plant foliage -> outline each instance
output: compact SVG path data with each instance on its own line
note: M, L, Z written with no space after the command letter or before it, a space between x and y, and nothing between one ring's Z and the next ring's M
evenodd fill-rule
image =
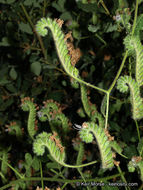
M24 190L33 189L38 190L43 189L47 190L72 189L95 189L123 189L127 190L135 189L142 189L143 175L143 133L142 129L143 107L142 95L143 75L143 49L142 45L143 35L143 16L142 11L143 1L123 0L110 1L92 0L75 0L71 1L59 0L30 0L17 1L13 0L0 0L0 26L1 24L0 38L0 117L0 189L20 189ZM111 187L114 182L115 186Z

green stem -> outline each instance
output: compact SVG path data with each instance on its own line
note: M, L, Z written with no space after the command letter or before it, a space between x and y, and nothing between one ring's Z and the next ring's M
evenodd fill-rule
M46 11L47 2L48 1L44 0L43 5L43 17L45 17L45 11L46 13L45 9Z
M132 75L132 71L131 73L132 68L131 59L131 57L129 57L129 75L131 78Z
M128 51L126 51L123 59L120 67L115 78L110 87L108 90L109 94L111 92L116 83L116 82L118 79L120 75L124 65L127 57L128 55ZM135 29L137 16L138 6L138 0L136 0L136 7L134 21L132 31L132 36L133 34Z
M137 130L138 138L140 142L140 135L138 123L135 119L135 122Z
M123 59L119 69L114 80L108 90L107 92L106 90L107 98L106 113L105 125L105 129L107 129L108 124L108 120L109 106L109 102L110 94L116 83L121 73L125 63L126 59L128 55L128 51L126 51Z
M80 174L84 182L86 183L86 181L81 171L80 170L79 168L78 171ZM90 190L88 187L88 186L85 187L89 190Z
M135 11L134 20L133 24L132 31L131 35L133 35L135 30L137 17L138 9L138 0L136 0L136 4Z
M121 176L122 181L127 184L127 182L121 169L120 166L117 166L117 168ZM130 190L130 188L125 186L125 188L126 190Z
M84 81L78 78L74 77L73 76L69 74L70 76L79 82L85 84L85 85L100 91L107 94L107 91L98 87Z
M124 155L120 153L118 153L119 155L127 159L130 159Z
M106 41L97 34L94 35L106 46L107 45Z
M20 178L21 179L25 178L14 168L8 163L0 157L0 160L6 163L7 166L13 170L15 174L17 174Z
M56 178L59 177L60 177L64 179L65 179L65 178L62 173L60 169L59 168L60 172L55 171L54 169L50 169L50 171L56 174Z
M109 107L109 101L110 95L107 91L107 100L106 107L106 111L105 124L105 129L107 129L108 125L108 121Z
M103 0L99 0L98 4L101 3L107 14L108 15L112 16L110 14L110 13Z
M91 36L82 36L84 37L80 37L79 40L86 39L90 37Z
M47 55L44 45L42 41L42 39L38 34L35 29L35 28L34 24L33 24L31 19L26 10L23 4L21 2L20 5L27 19L30 24L38 39L43 53L45 60L47 60Z
M3 187L0 188L0 190L8 189L8 187L12 187L11 186L18 183L22 181L41 181L41 177L32 177L28 178L23 178L13 181L8 184L3 186ZM43 180L46 181L51 181L66 183L70 183L83 182L83 179L78 179L74 180L66 179L49 178L43 177ZM117 174L110 176L102 178L96 178L90 179L86 179L87 182L102 182L100 181L106 182L108 180L112 180L110 179L116 178L121 176L121 174L117 173L119 174ZM125 173L126 172L121 173L124 175Z
M96 163L97 163L97 161L93 161L86 164L78 165L69 165L64 163L63 165L62 163L63 166L71 168L78 168L87 166L92 165Z
M116 82L118 79L121 73L125 63L126 59L128 55L128 51L126 51L123 59L120 67L115 78L110 87L108 90L108 91L110 94L112 90L116 83Z
M21 2L20 5L26 17L32 28L33 30L35 28L33 23L32 23L31 19L28 14L23 4Z
M3 182L7 182L6 178L5 177L1 171L0 174L0 175L3 180Z
M42 189L44 190L44 186L43 177L42 164L40 160L40 166L41 178Z
M61 188L61 190L63 190L66 186L68 183L64 183L64 184Z

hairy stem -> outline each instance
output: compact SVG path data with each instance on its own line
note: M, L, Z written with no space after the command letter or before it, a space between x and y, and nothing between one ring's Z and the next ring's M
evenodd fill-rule
M135 30L137 17L138 9L138 0L136 0L136 5L135 12L133 25L132 29L132 33L131 34L133 35Z
M31 26L37 37L41 47L45 60L47 60L47 54L43 43L42 39L38 34L35 29L35 28L34 24L33 24L31 19L26 10L23 4L21 2L20 5L27 19Z
M23 178L23 176L14 168L8 163L0 157L0 160L4 162L5 162L6 165L13 170L15 174L17 174L22 180Z
M18 180L13 181L8 184L3 186L2 188L1 186L1 190L7 189L7 188L12 186L13 185L18 183L22 181L41 181L41 177L31 177L29 178L22 178ZM83 182L83 179L69 180L71 179L65 179L49 178L43 177L43 180L46 181L53 181L57 182L70 183ZM117 174L110 176L102 178L96 178L90 179L86 179L86 182L102 182L100 181L106 182L108 180L112 180L110 179L116 178L121 176L121 174L117 173L119 174ZM126 172L122 172L122 175L126 174L124 173Z

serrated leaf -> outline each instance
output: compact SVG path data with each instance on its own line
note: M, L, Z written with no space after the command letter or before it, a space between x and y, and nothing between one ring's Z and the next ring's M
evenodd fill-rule
M98 31L100 28L100 26L98 24L97 26L93 25L88 25L88 29L89 31L94 33Z
M104 32L109 33L110 32L117 31L118 27L117 24L107 23L108 24L104 25Z
M34 156L32 164L32 168L33 167L35 171L38 171L40 167L39 166L39 160L37 159L38 158Z
M113 149L118 153L121 154L123 150L120 146L116 141L111 141L110 144Z
M113 112L117 112L115 111L119 112L123 103L121 100L117 99L115 104L113 104L110 110L111 115L115 113Z
M30 177L31 175L31 167L28 167L31 165L27 165L29 166L25 168L26 170L25 175L26 173L26 177Z
M32 163L32 156L28 153L26 153L25 156L25 160L28 165L31 165Z
M69 14L71 13L67 11L63 13L62 13L60 17L62 20L66 21L67 20L71 20L72 18L71 14Z
M31 65L31 70L35 75L39 76L41 71L41 66L40 62L33 62Z
M115 122L110 121L110 125L111 129L116 131L119 132L121 131L119 130L121 130L119 125Z
M46 165L48 169L59 169L59 164L55 162L48 162Z
M134 34L135 33L137 36L142 29L143 31L143 14L140 14L137 19L135 30Z
M17 77L17 73L14 68L11 68L11 69L9 73L10 77L14 80L16 80Z
M26 24L22 22L19 24L19 29L24 32L29 34L33 34L32 30L29 24L30 23L26 23Z
M52 3L52 7L54 7L57 11L62 12L66 11L65 10L64 6L65 2L65 0L59 0L58 3L54 2Z

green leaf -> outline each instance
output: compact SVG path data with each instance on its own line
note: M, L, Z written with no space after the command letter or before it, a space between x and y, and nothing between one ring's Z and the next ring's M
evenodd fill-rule
M140 156L143 157L143 137L142 137L139 142L138 145L137 149L139 153Z
M63 13L62 13L60 17L62 20L66 21L67 20L71 20L72 18L71 14L69 13L71 12L67 12L67 11Z
M41 66L40 62L36 62L38 61L34 62L31 64L31 70L35 75L39 76L41 71Z
M48 169L59 169L59 164L56 162L48 162L46 165Z
M7 4L11 4L15 2L15 0L0 0L0 3Z
M39 165L39 161L37 157L34 156L32 164L32 168L33 167L35 171L38 171L40 167Z
M121 154L123 150L119 144L115 141L110 141L111 148L112 147L117 153Z
M19 29L23 32L30 34L33 34L32 30L28 22L26 25L25 23L21 22L19 25Z
M143 14L140 14L137 19L135 30L134 34L137 35L139 34L142 29L143 31Z
M5 111L8 107L12 105L14 101L13 98L11 98L9 99L0 106L0 111Z
M121 100L117 99L115 104L113 104L110 110L111 114L111 115L115 113L116 111L119 112L123 103Z
M28 164L30 167L32 163L32 156L28 153L25 154L25 158L26 164Z
M7 4L11 4L15 2L15 0L7 0Z
M4 86L5 85L11 83L9 80L5 79L0 79L0 85Z
M83 5L84 4L88 4L88 1L86 0L82 0Z
M79 40L81 36L81 35L80 31L79 31L75 29L73 31L73 36L74 38Z
M109 33L110 32L117 31L117 27L118 29L117 24L108 23L104 25L104 32Z
M63 86L67 86L67 82L64 80L63 79L62 84Z
M103 114L104 118L106 115L106 108L107 100L107 96L106 94L103 98L100 109L102 114Z
M10 77L14 80L16 80L17 77L17 73L14 68L11 68L11 69L9 73Z
M91 4L82 4L81 2L77 2L77 5L79 9L81 9L86 12L91 12L95 13L99 10L99 6L98 8L97 3Z
M25 0L24 3L25 6L30 6L34 3L33 2L32 0L28 1L30 0Z
M26 172L25 171L26 177L30 177L31 175L31 169L30 165L27 165L25 166Z
M128 157L128 158L132 158L133 156L137 155L136 146L134 145L130 145L129 147L125 147L124 149L124 153L122 153Z
M98 31L100 28L100 26L98 25L94 26L96 25L88 25L88 29L89 31L94 33Z
M110 121L110 126L112 130L114 130L118 132L120 132L120 130L121 130L119 125L115 122L114 121Z
M58 3L54 2L52 3L52 7L54 7L57 11L62 12L66 11L65 10L64 6L65 2L65 0L58 0Z
M38 88L32 88L31 92L32 96L36 96L42 93L43 89L42 90L41 86L36 87Z
M17 88L12 84L7 84L6 87L6 89L13 93L16 93L17 92Z
M1 43L0 41L0 46L10 46L9 41L7 37L3 37Z

